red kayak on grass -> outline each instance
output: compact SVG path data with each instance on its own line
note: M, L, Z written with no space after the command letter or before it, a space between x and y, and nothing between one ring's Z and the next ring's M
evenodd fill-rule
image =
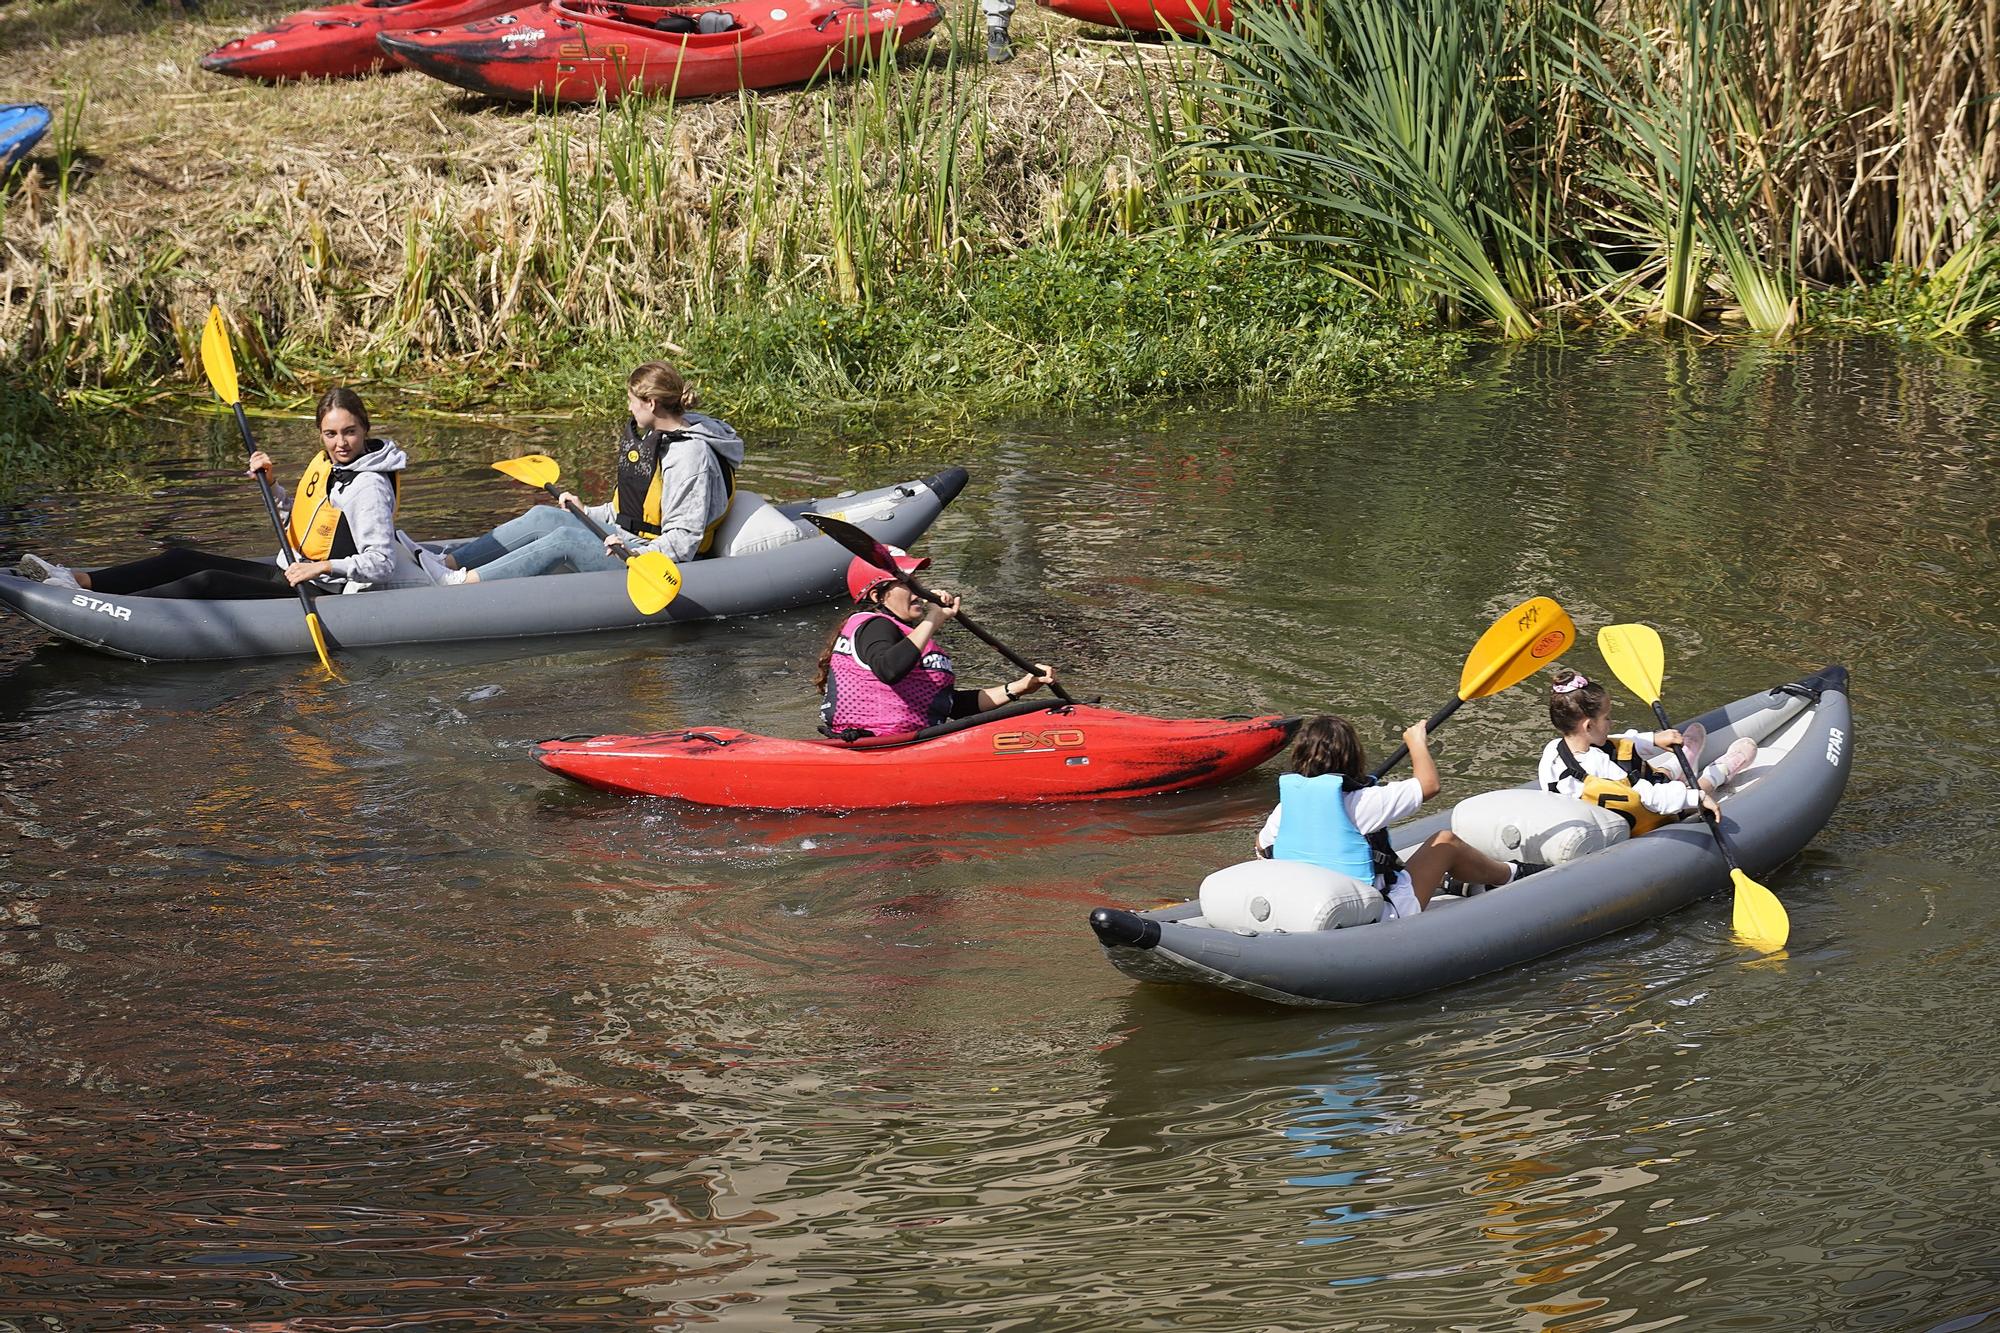
M497 98L516 101L593 102L602 90L611 101L630 91L692 98L804 83L928 33L944 15L935 0L890 0L869 6L848 0L810 0L795 7L786 0L692 6L657 6L589 0L547 0L517 11L455 27L433 27L381 37L381 47L402 62L446 82Z
M232 39L200 58L202 68L215 73L273 81L347 77L400 68L400 63L377 44L378 35L422 27L464 24L518 7L524 0L361 0L357 2L305 10L251 35Z
M1140 31L1173 31L1184 36L1197 36L1206 28L1229 29L1233 21L1231 0L1040 0L1047 8L1070 17L1102 26Z
M1134 798L1215 784L1247 772L1285 747L1300 719L1273 715L1252 718L1170 719L1127 713L1089 704L1017 704L919 732L853 741L772 738L731 728L705 728L637 736L612 735L544 741L532 749L543 767L584 784L615 792L670 797L705 805L751 809L863 810L985 802L1035 803Z

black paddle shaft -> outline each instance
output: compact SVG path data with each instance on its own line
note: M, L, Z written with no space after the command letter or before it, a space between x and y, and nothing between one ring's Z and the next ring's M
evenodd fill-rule
M955 618L957 623L1001 655L1008 661L1031 675L1039 675L1039 665L1018 654L971 620L961 610ZM940 603L941 599L910 574L897 570L896 577L920 597L933 603ZM1048 688L1062 702L1072 704L1076 702L1059 682L1051 681Z
M594 536L603 541L609 534L579 507L563 503L561 490L554 484L544 482L541 487L558 501L558 505L581 521ZM620 558L629 562L633 555L620 542L615 552Z
M301 558L291 544L286 527L277 507L271 481L263 472L259 471L257 477L268 516L279 539L288 564L296 562ZM254 456L257 450L246 415L239 400L231 404L247 456ZM293 589L309 618L314 614L313 603L304 584L293 584Z
M1426 727L1427 734L1435 732L1455 713L1465 700L1456 697L1442 707L1427 720ZM1395 767L1408 753L1407 743L1400 743L1395 751L1373 771L1372 777L1379 780Z
M1740 867L1714 813L1705 804L1700 807L1703 820L1708 824L1726 863L1730 871L1739 871ZM1699 781L1683 745L1677 744L1670 748L1679 762L1688 784L1699 792ZM1663 731L1674 729L1661 700L1655 699L1652 703L1652 709Z

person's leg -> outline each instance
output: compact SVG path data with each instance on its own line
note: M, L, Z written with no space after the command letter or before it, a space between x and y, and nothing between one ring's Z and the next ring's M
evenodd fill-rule
M1448 831L1440 831L1428 840L1405 861L1412 889L1420 906L1427 906L1447 875L1465 883L1495 885L1507 884L1515 873L1511 866L1486 855Z
M448 553L458 568L479 568L528 545L551 532L567 527L584 532L581 522L557 506L539 505L499 525L490 532L459 545Z
M266 586L275 585L280 593L287 589L280 570L274 563L218 555L190 548L173 547L141 559L84 573L79 581L92 590L117 595L190 596L214 596L219 594L161 591L191 577L210 572L223 572ZM238 596L262 594L233 593Z
M558 528L527 544L479 567L470 581L482 582L547 574L566 563L581 573L620 568L623 562L605 552L600 540L573 520L567 526Z
M1706 740L1706 731L1702 724L1695 722L1681 728L1683 739L1682 748L1687 757L1689 767L1698 774L1701 770L1701 756ZM1648 760L1648 766L1665 780L1676 781L1684 780L1685 776L1678 758L1669 750Z
M205 569L149 590L144 595L157 598L214 600L225 599L273 599L294 596L293 588L276 565L258 566L254 573L225 569Z
M1747 736L1734 740L1723 756L1716 759L1700 773L1700 785L1710 794L1727 785L1756 758L1758 747L1756 742Z
M986 19L988 36L987 57L990 63L1003 63L1013 58L1009 32L1011 17L1015 8L1014 0L982 0L982 9Z

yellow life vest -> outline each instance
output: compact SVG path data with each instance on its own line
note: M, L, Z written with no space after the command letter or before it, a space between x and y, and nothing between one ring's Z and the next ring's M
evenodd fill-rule
M1624 781L1602 778L1585 772L1565 743L1558 740L1558 755L1569 775L1582 781L1581 799L1610 811L1626 821L1635 837L1666 824L1677 822L1680 816L1659 814L1644 805L1634 785L1647 771L1644 762L1638 757L1634 743L1628 738L1615 738L1602 748L1629 777ZM1558 784L1550 783L1550 789L1555 790Z
M334 502L331 492L338 471L329 456L322 452L307 465L295 490L287 529L292 545L303 559L315 561L342 558L353 555L356 549L344 515ZM391 473L392 510L400 495L400 473Z

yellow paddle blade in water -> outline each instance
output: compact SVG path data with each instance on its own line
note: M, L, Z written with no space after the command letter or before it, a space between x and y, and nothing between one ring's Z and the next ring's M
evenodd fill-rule
M642 614L651 615L663 610L677 595L681 585L681 576L676 564L661 551L647 551L631 557L627 562L627 593L633 604Z
M1569 615L1554 600L1539 596L1519 605L1495 621L1473 648L1463 667L1458 694L1465 701L1497 694L1556 659L1575 642L1575 627Z
M337 680L345 680L332 663L322 627L316 613L308 612L306 619L310 636L321 664L331 678Z
M1789 917L1782 904L1769 890L1752 879L1742 869L1732 867L1732 879L1735 889L1732 922L1734 932L1744 944L1768 954L1783 948L1789 939Z
M497 461L492 464L494 468L515 479L531 486L542 487L552 485L560 475L560 464L548 455L535 454Z
M212 305L201 339L201 357L204 370L214 390L222 402L231 406L239 400L237 373L230 342L219 306Z
M1664 725L1666 716L1663 710L1664 650L1659 634L1649 625L1635 623L1603 627L1597 634L1597 646L1608 667L1625 686L1654 709ZM1708 824L1729 867L1734 891L1732 923L1735 934L1748 946L1767 953L1783 948L1789 938L1789 918L1781 902L1764 886L1753 880L1737 865L1718 822L1710 818Z
M1649 705L1663 698L1664 654L1662 642L1656 630L1646 624L1633 623L1603 627L1598 632L1596 641L1600 654L1614 675L1639 698Z

